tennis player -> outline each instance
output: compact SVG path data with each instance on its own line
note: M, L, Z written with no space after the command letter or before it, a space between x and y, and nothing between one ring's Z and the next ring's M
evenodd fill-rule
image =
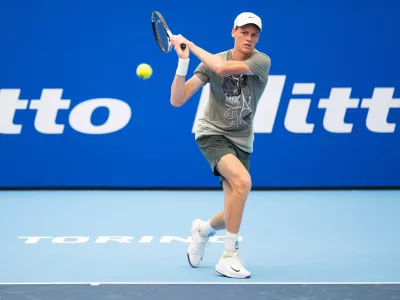
M216 267L217 272L230 278L248 278L251 274L244 266L239 254L239 242L238 237L246 200L251 189L251 177L249 173L249 158L253 150L254 133L253 128L253 122L259 100L267 84L271 61L269 56L255 49L262 29L262 21L256 14L245 12L238 15L234 21L233 28L231 33L234 40L234 48L217 54L212 54L180 35L176 35L171 38L172 44L179 58L175 77L172 83L170 102L175 107L182 106L199 88L208 83L210 87L209 99L203 117L198 120L195 138L200 150L208 162L214 175L219 176L224 192L224 210L218 213L207 221L196 219L191 226L192 241L189 246L187 255L189 263L192 267L198 267L202 261L207 243L216 231L226 229L226 240L224 250ZM201 62L195 70L193 76L186 82L186 77L190 60L189 55L191 51ZM182 43L188 45L184 51L179 47Z

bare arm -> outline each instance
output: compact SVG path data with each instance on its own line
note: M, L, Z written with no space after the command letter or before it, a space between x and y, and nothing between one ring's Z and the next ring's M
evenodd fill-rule
M217 56L210 53L199 47L192 42L189 42L189 48L191 52L195 55L202 61L212 70L216 73L223 76L229 75L242 74L253 75L253 74L249 67L246 63L239 61L226 61Z
M182 65L186 67L182 69L178 63L178 68L171 86L171 94L170 99L171 105L175 107L179 107L183 105L200 87L204 85L204 83L198 76L194 75L188 80L186 82L186 78L188 66L188 62L190 51L189 46L183 51L180 46L183 42L182 37L180 36L172 36L171 41L179 58L179 63L184 62Z
M239 74L254 75L254 74L247 64L241 61L227 61L215 55L210 53L196 45L192 42L188 40L181 35L177 35L172 38L174 45L179 45L183 43L187 45L188 50L196 56L210 69L217 74L222 76ZM184 58L188 57L188 53L181 51L179 47L175 47L176 50L179 56Z
M186 83L184 76L175 75L175 77L171 86L171 95L170 99L171 105L175 107L179 107L183 105L204 83L200 80L201 79L194 74Z

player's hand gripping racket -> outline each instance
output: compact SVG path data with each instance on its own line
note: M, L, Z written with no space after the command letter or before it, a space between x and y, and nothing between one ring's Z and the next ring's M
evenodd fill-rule
M170 52L172 48L170 37L173 35L163 17L158 11L154 11L153 13L152 11L152 28L157 42L162 51L166 53ZM187 49L185 44L181 44L181 49L183 50Z

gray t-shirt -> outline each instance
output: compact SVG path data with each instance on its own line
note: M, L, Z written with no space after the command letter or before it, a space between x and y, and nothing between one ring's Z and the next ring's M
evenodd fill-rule
M220 76L207 67L202 61L194 72L205 84L209 83L210 87L209 98L204 111L204 116L198 120L197 127L195 133L195 139L205 135L223 134L243 150L250 153L253 152L253 143L254 139L253 122L259 100L263 93L268 81L268 75L271 63L269 56L254 49L254 52L250 58L244 61L249 67L255 75L238 75ZM232 49L216 54L220 57L226 60L232 60Z

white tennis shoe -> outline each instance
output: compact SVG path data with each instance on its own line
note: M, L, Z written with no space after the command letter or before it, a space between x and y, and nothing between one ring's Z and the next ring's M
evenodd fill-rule
M252 274L244 267L242 259L240 257L238 252L226 252L224 251L218 263L215 268L217 272L227 277L234 278L239 278L241 279L245 278L249 278Z
M192 240L189 246L187 254L189 264L193 267L198 267L201 263L204 256L205 249L209 242L210 237L205 237L201 236L199 231L200 227L200 226L203 222L202 220L198 219L197 219L192 223L191 228L191 234Z

